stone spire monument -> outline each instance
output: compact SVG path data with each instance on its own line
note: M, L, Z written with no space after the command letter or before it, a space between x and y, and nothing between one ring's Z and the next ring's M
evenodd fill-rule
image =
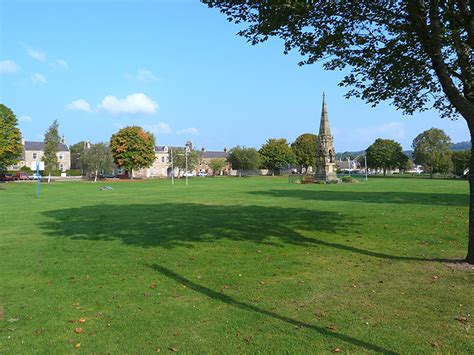
M337 177L335 169L335 153L334 146L329 124L324 92L323 94L323 99L321 116L319 134L317 140L316 173L314 178L318 181L332 181L337 180Z

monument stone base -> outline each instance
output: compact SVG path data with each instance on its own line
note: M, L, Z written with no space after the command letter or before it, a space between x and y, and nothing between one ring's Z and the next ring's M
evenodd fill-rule
M338 179L338 178L335 172L330 172L328 173L316 173L314 176L315 181L318 182L322 181L327 182L337 181Z

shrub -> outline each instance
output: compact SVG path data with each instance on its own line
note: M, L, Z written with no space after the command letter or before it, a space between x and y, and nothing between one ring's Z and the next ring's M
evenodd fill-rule
M66 172L67 176L82 176L81 170L79 169L70 169L72 170L67 170Z
M20 171L28 172L32 172L33 171L29 168L31 167L26 166L22 166L20 169Z
M356 179L351 176L343 176L341 179L342 182L345 183L357 183L360 181Z

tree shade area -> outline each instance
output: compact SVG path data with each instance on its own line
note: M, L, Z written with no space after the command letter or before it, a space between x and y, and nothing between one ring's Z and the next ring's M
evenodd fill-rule
M84 353L137 353L168 352L171 347L182 353L308 353L324 353L338 349L347 353L470 353L474 351L470 327L473 311L472 271L455 262L464 256L466 245L465 231L469 197L466 182L457 180L369 179L369 183L342 185L292 185L282 178L219 178L195 179L189 187L181 180L173 186L166 180L156 181L108 183L114 190L101 191L95 183L55 183L43 186L41 202L36 200L35 184L10 184L0 193L3 204L22 208L3 208L1 214L0 257L0 347L10 353L68 353L75 350Z
M239 34L253 44L264 42L271 37L280 37L284 42L284 54L296 49L302 57L300 65L320 62L326 70L344 70L346 73L339 86L349 87L346 97L358 97L374 107L383 101L389 101L392 105L406 114L433 109L438 110L442 117L462 117L468 125L472 141L474 134L474 77L472 49L474 45L473 4L467 1L409 0L383 1L364 0L354 3L346 1L260 1L202 0L207 6L218 9L226 16L228 21L245 25ZM466 260L474 265L474 174L470 174L470 205L469 244ZM474 170L474 154L471 154L471 170Z

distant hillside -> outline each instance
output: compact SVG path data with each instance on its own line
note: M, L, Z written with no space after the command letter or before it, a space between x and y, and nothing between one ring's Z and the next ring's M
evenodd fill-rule
M340 153L336 153L336 159L339 160L347 160L348 158L355 159L356 157L365 155L365 150L361 150L363 151L347 151ZM467 150L471 149L471 142L467 141L463 141L465 142L454 143L452 144L451 149L451 150L456 151ZM413 155L413 150L407 150L403 152L403 153L407 155L411 160Z
M470 150L471 148L471 142L469 141L463 141L465 142L454 143L452 144L451 149L451 150L455 151L466 150Z

